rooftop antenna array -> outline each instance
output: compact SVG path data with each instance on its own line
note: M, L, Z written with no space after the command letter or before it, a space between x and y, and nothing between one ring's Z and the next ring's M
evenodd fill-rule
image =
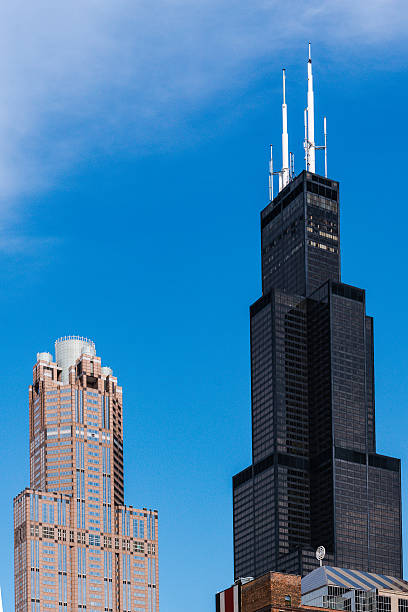
M307 73L308 77L307 100L307 106L304 111L304 143L306 170L313 173L316 173L316 165L315 154L316 150L324 150L325 154L324 163L325 171L325 176L327 179L327 120L324 116L324 145L316 145L315 141L314 118L314 95L311 50L311 44L309 41L308 50L308 66ZM286 70L282 69L283 87L282 118L282 169L279 171L273 171L273 160L272 145L270 145L269 180L269 200L273 201L273 177L278 174L279 180L279 192L287 186L289 182L293 180L295 176L294 159L294 153L289 153L288 142L288 126L286 96Z

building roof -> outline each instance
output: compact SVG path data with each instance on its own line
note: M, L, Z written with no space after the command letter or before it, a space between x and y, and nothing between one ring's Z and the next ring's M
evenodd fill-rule
M408 592L408 582L394 577L355 570L328 566L323 566L316 569L301 579L301 589L302 595L327 585L358 589L367 591L373 589Z

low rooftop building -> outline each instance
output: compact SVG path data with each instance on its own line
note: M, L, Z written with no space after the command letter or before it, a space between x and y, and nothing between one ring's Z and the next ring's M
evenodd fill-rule
M301 605L301 576L286 574L275 572L269 572L255 579L251 578L238 579L234 585L216 595L216 612L322 612L321 607L315 608Z
M327 566L323 566L316 569L304 577L301 582L301 602L303 606L311 606L317 608L326 608L351 612L408 612L408 582L398 578L356 570Z

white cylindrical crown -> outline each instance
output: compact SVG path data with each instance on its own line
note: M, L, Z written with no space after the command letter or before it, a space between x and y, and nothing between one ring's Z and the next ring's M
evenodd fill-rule
M78 358L83 354L88 354L92 356L96 356L95 346L93 341L87 338L79 336L66 336L56 340L55 345L56 361L58 365L62 370L62 383L68 383L69 379L69 370L70 366L74 365Z

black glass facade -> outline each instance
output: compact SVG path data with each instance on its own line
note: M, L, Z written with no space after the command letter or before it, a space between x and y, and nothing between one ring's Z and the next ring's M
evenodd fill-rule
M340 282L339 183L303 171L261 212L262 260L262 297L250 307L252 414L252 465L233 477L234 535L235 576L258 576L269 570L304 574L317 567L314 551L318 545L324 545L331 565L402 577L400 460L376 455L375 428L373 345L373 321L365 312L365 291Z

